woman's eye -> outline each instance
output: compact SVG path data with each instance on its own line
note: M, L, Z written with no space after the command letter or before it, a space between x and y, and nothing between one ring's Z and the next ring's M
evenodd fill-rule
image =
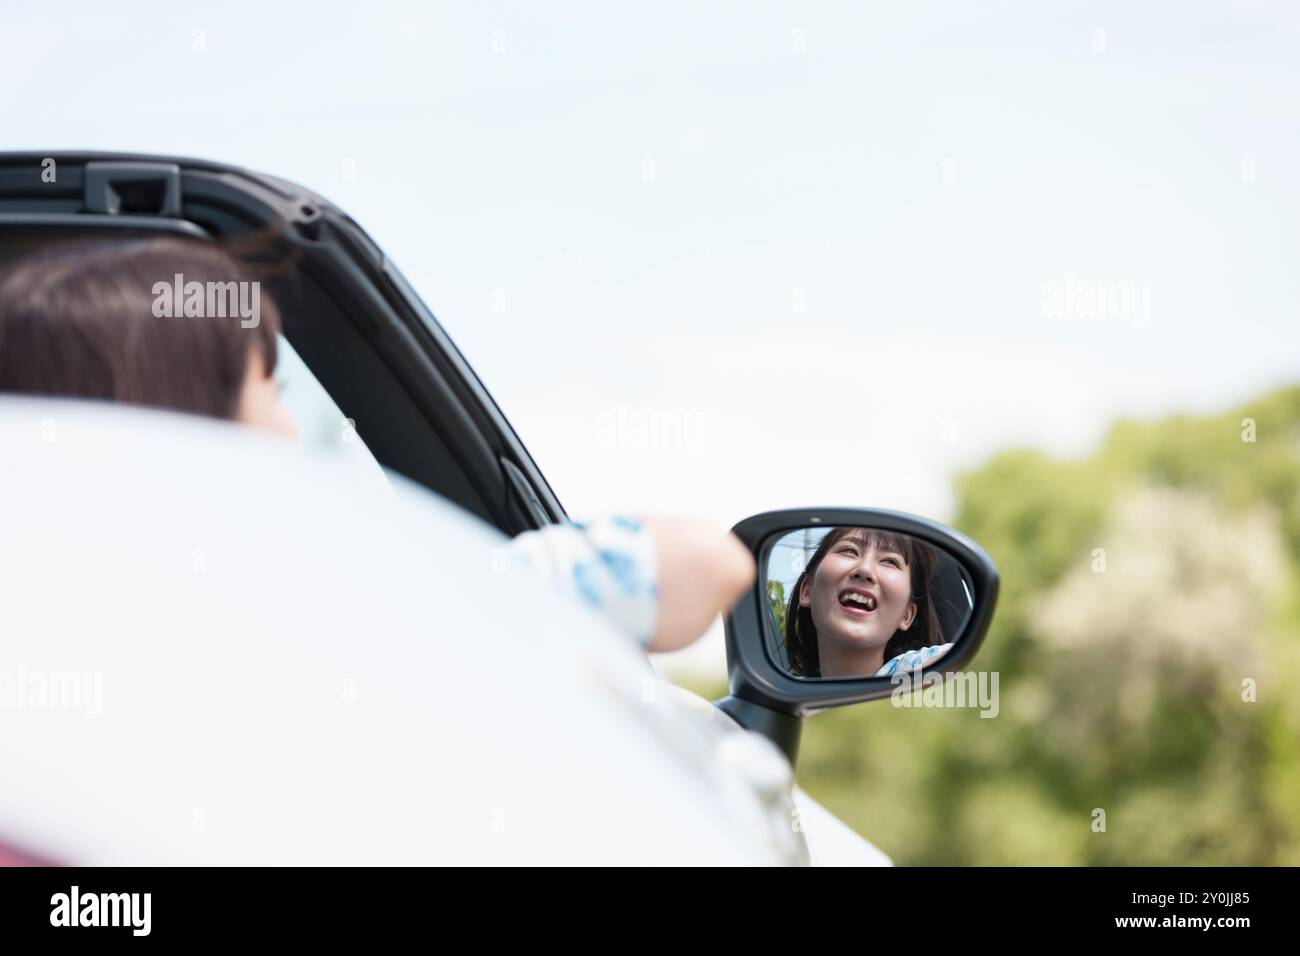
M892 557L887 557L882 559L882 563L888 564L896 568L901 568L901 563L900 565L899 559Z

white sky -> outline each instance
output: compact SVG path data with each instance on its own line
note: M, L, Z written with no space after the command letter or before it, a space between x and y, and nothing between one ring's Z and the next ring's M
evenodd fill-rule
M1299 16L1284 3L609 3L305 4L229 3L49 4L0 1L0 149L115 149L197 156L239 164L303 183L350 211L404 270L500 402L572 515L618 510L695 514L727 525L757 510L815 504L886 506L949 518L951 473L1013 443L1082 452L1115 416L1222 407L1300 377L1296 307L1300 285ZM1150 316L1087 318L1048 315L1047 286L1135 282L1150 295Z

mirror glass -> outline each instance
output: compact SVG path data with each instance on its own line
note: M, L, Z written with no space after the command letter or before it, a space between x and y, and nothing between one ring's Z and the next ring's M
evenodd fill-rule
M936 663L960 640L974 607L973 581L957 559L941 548L911 535L872 528L815 526L781 533L770 544L762 570L768 609L769 649L776 664L793 677L826 679L892 675Z

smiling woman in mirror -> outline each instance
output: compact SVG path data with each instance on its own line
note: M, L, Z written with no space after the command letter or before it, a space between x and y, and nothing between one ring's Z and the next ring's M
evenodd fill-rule
M930 663L953 646L946 642L931 590L939 555L931 545L910 536L869 528L839 527L827 533L793 586L785 616L785 640L791 668L796 676L833 678L889 675Z

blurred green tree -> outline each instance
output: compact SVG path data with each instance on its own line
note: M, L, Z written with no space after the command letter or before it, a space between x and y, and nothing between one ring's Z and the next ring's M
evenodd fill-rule
M1000 673L998 717L981 719L977 710L895 708L886 703L836 710L810 719L805 729L798 776L802 787L901 864L1300 865L1300 420L1300 387L1273 392L1226 414L1118 422L1094 453L1078 460L1060 461L1034 450L1008 450L958 479L955 526L984 545L1001 568L1002 592L994 624L974 667Z
M767 583L768 600L780 634L784 634L786 609L785 589L783 583L779 581L772 580Z

